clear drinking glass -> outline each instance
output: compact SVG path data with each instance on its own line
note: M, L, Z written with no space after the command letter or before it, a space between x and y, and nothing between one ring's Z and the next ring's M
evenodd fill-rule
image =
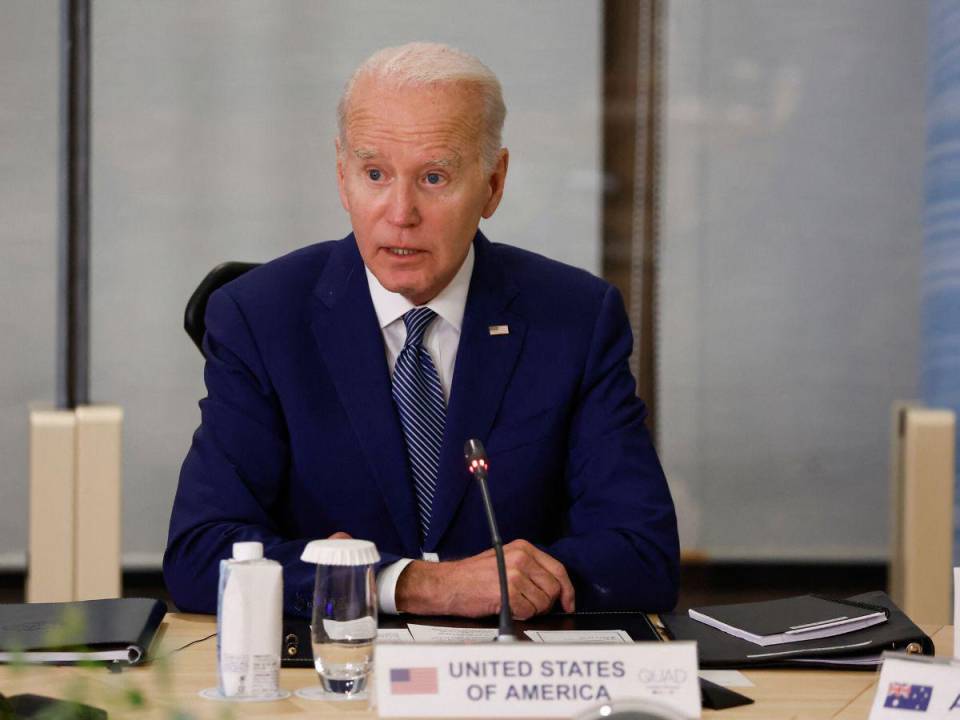
M317 564L311 632L312 647L315 665L325 691L347 696L363 692L372 666L373 644L377 634L377 606L373 564L351 565L337 565Z

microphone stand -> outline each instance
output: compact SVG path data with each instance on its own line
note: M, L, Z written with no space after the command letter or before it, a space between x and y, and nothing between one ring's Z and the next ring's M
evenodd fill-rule
M508 586L504 554L493 507L487 484L487 459L482 443L478 440L469 440L465 447L465 457L468 469L478 481L490 531L497 562L501 597L498 635L496 640L500 642L512 642L516 640L509 600Z

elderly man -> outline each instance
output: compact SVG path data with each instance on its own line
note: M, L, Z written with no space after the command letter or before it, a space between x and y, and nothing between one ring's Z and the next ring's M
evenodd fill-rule
M479 493L462 463L464 440L479 437L487 446L491 467L491 491L505 545L512 610L521 619L556 608L663 610L676 601L678 553L676 519L668 488L644 425L645 412L627 365L633 343L621 298L613 287L587 273L509 246L491 243L478 230L479 221L495 213L504 191L509 155L499 142L505 111L498 79L474 57L442 45L418 43L377 52L355 71L340 102L337 147L338 191L354 232L343 240L313 245L261 266L213 294L208 307L205 378L209 396L201 401L202 419L182 469L163 566L169 590L182 611L215 611L218 565L236 540L258 540L284 567L286 612L304 615L309 611L313 574L298 558L308 540L334 535L371 539L379 547L378 594L383 611L478 616L499 611L497 573Z

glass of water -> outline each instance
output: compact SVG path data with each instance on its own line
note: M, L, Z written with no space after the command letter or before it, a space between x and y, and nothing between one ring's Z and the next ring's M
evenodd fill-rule
M373 644L377 634L377 607L374 568L379 556L373 543L367 540L313 540L305 550L301 559L317 564L312 614L311 637L314 661L324 692L348 699L364 692L372 665Z

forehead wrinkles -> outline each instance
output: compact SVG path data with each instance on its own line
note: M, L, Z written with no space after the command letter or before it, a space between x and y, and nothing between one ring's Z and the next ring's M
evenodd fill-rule
M345 126L346 138L352 148L377 151L377 145L400 143L439 150L445 147L463 154L479 153L482 136L482 114L480 105L471 94L460 89L427 89L394 91L380 87L368 87L356 94L348 111Z
M391 122L378 114L360 111L349 115L346 134L350 145L355 148L374 149L381 145L397 142L408 145L456 148L462 152L473 147L479 147L479 128L477 123L471 122L464 118L438 118L417 122Z

